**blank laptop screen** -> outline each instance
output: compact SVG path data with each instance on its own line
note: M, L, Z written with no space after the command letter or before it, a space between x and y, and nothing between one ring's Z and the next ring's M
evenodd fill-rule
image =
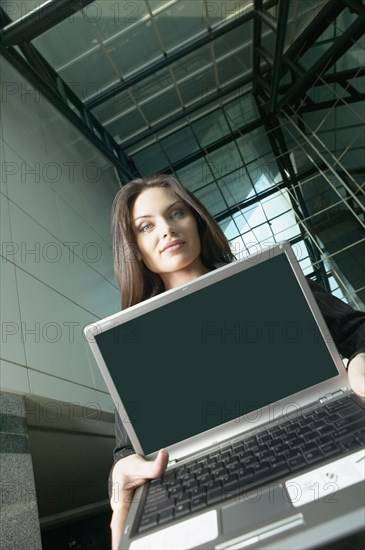
M283 253L191 294L182 297L128 322L96 336L96 341L145 454L178 442L260 408L337 375L338 372L289 263Z

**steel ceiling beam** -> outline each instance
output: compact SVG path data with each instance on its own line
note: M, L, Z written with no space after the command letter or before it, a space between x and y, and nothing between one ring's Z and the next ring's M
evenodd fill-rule
M278 88L281 93L280 81L285 74L290 70L292 75L292 82L304 76L305 72L298 64L298 60L315 42L318 38L345 8L341 1L337 0L329 0L322 8L315 18L311 22L301 33L298 37L283 55L281 61L281 66L279 72ZM257 72L259 54L255 51L254 56L254 67L256 78L253 89L256 96L260 91L260 86L264 91L268 92L268 88L269 82L264 81ZM260 8L260 4L261 0L255 0L258 11ZM258 16L255 24L258 29L258 25L262 23ZM291 88L293 84L283 86L284 89ZM254 29L254 37L255 39L255 28ZM256 38L259 42L260 37ZM270 101L269 97L266 101ZM259 29L256 33L259 34Z
M257 90L259 84L258 79L261 78L260 69L260 56L259 52L261 47L262 20L257 14L262 11L262 0L254 0L254 10L256 15L253 21L253 40L252 53L253 57L252 61L253 73L253 93L255 94Z
M340 84L345 81L349 81L365 76L365 67L360 67L355 69L350 69L334 73L325 74L321 76L321 78L317 80L313 83L312 87L317 87L322 85L336 83ZM280 92L284 93L290 89L291 85L287 84L280 87Z
M19 19L8 24L4 28L0 30L0 43L4 46L11 46L30 41L51 28L69 17L94 1L95 0L49 0L23 16Z
M362 2L361 0L342 0L349 8L352 11L359 14L359 15L363 14L364 16L365 12L365 6Z
M214 29L209 29L207 34L203 36L192 40L184 46L180 46L173 51L164 54L164 57L147 67L126 78L120 82L113 84L109 86L98 94L89 99L84 102L89 109L93 109L101 104L140 82L162 69L167 67L176 61L206 45L212 43L212 41L228 33L246 22L250 21L253 17L253 11L232 18L228 23ZM266 7L270 8L277 4L278 0L269 0L265 2Z
M277 30L275 42L274 57L274 61L272 74L270 99L269 106L269 111L272 113L276 111L276 107L278 95L279 85L281 77L282 57L285 44L285 39L289 9L289 2L286 0L280 0L277 19Z
M321 10L311 22L301 33L298 37L288 49L284 55L289 59L294 61L305 53L316 41L319 37L338 16L345 8L345 7L340 0L329 0L323 7Z
M347 97L343 97L336 99L326 101L319 103L312 103L303 106L299 108L299 113L304 113L313 112L326 109L326 110L342 106L345 104L350 104L365 101L365 93L358 93L355 95L351 95Z
M298 79L284 96L280 100L277 105L277 111L279 111L287 105L291 101L303 96L313 83L323 71L327 70L363 35L365 26L365 15L361 15L345 30L341 36L336 39L332 45L307 71L302 78Z

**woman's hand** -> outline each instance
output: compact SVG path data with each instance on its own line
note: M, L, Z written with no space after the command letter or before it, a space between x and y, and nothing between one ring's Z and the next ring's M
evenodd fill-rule
M365 399L365 353L359 353L349 362L348 367L348 371L349 381L352 388L355 393L361 397Z
M165 449L161 449L154 461L148 461L139 455L135 454L131 455L120 460L114 465L112 476L113 485L112 489L111 506L113 511L111 523L112 541L112 549L117 549L121 539L125 522L131 502L132 502L134 490L145 483L149 480L162 476L166 468L168 461L168 453Z

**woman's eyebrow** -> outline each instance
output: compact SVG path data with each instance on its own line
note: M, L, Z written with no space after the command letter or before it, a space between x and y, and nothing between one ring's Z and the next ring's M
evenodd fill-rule
M173 207L177 204L183 204L183 202L179 200L173 203L166 208L165 211L167 211ZM154 216L150 214L144 214L146 215L139 216L134 219L134 221L138 221L136 220L143 218L149 218Z

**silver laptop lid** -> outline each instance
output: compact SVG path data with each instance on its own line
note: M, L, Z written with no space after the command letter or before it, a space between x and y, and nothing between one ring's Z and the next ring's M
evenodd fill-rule
M299 410L303 407L340 391L347 391L347 374L289 242L267 248L246 259L229 264L196 279L190 283L173 289L86 327L84 332L136 452L153 458L161 447L168 448L172 462L237 436L258 426Z

